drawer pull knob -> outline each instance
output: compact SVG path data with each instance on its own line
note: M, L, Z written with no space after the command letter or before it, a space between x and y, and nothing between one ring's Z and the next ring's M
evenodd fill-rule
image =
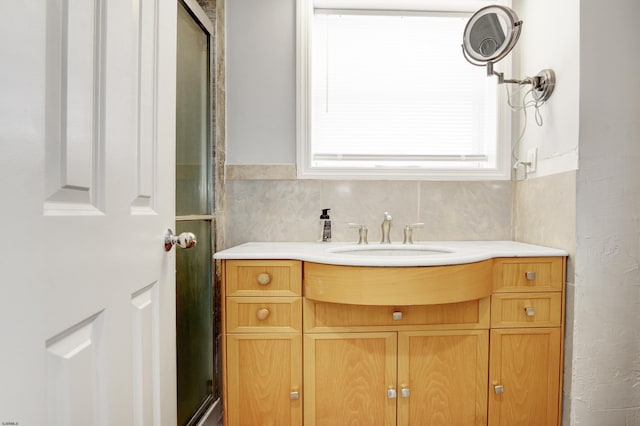
M495 384L494 389L495 394L499 395L504 393L504 386L502 385L496 385Z
M404 398L409 398L410 396L410 389L406 387L401 387L401 397Z
M393 320L396 321L402 320L403 316L403 313L400 311L394 311L392 315Z
M299 400L300 396L300 394L298 390L294 390L290 392L290 400L294 401L295 400Z
M270 312L268 309L264 308L263 308L259 310L258 310L256 315L258 319L258 320L262 321L268 318L270 314Z
M390 399L395 399L397 396L397 392L395 388L389 388L387 391L387 398Z
M271 281L271 276L267 273L262 273L258 275L257 280L259 284L263 286L268 285Z
M536 311L535 307L525 307L525 312L526 316L530 317L534 317L536 315Z
M528 281L532 281L536 280L536 272L534 271L529 271L525 273L526 278Z

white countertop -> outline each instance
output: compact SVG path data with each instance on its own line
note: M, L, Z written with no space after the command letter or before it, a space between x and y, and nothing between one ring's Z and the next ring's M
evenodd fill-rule
M391 244L377 244L359 245L351 243L291 242L250 242L216 253L213 259L287 259L335 265L393 267L450 265L476 262L499 257L548 257L569 255L566 251L558 249L510 241L430 241L426 242L417 242L413 245ZM373 252L364 254L349 250L364 249L372 250L395 249L399 250L407 249L440 250L444 253L410 255L378 255ZM350 251L346 254L339 251Z

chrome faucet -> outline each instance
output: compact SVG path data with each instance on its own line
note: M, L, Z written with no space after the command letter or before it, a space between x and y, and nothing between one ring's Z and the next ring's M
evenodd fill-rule
M384 244L389 244L391 243L390 238L390 233L392 217L388 212L384 212L384 219L381 226L382 230L382 236L381 243Z

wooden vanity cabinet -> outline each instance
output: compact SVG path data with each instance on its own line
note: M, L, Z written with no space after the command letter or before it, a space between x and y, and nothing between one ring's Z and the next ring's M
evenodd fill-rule
M228 260L223 262L223 327L225 334L223 341L223 355L224 417L226 426L263 426L302 425L302 266L300 261L284 261Z
M225 425L333 425L348 424L385 425L559 425L561 416L562 342L564 327L564 278L565 258L494 258L489 274L481 275L491 281L491 296L462 302L404 306L341 304L303 298L303 262L274 260L223 260L223 368Z
M530 425L561 425L561 397L564 323L564 304L565 258L536 258L530 259L507 258L494 260L494 294L492 295L489 376L489 426Z
M487 408L489 297L485 299L442 305L403 306L374 306L344 305L304 300L305 327L304 350L305 426L349 424L408 425L487 425Z

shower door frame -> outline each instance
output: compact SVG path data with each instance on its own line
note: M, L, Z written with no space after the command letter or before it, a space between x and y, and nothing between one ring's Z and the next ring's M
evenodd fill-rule
M215 253L215 195L214 191L215 185L215 127L214 122L215 94L214 90L215 78L215 42L214 38L215 30L209 18L196 0L176 0L176 7L182 5L207 36L209 49L208 68L208 99L207 97L209 136L208 140L209 148L209 174L208 179L210 195L210 214L200 215L176 216L176 222L186 222L196 220L205 220L211 222L211 236L199 236L199 244L206 243L211 244L211 253ZM218 424L216 422L222 419L223 406L222 406L219 368L220 348L218 342L219 327L220 321L219 315L220 311L215 282L215 264L211 258L212 298L212 341L213 349L212 353L213 371L211 397L204 401L188 422L188 426L197 425L201 426Z

